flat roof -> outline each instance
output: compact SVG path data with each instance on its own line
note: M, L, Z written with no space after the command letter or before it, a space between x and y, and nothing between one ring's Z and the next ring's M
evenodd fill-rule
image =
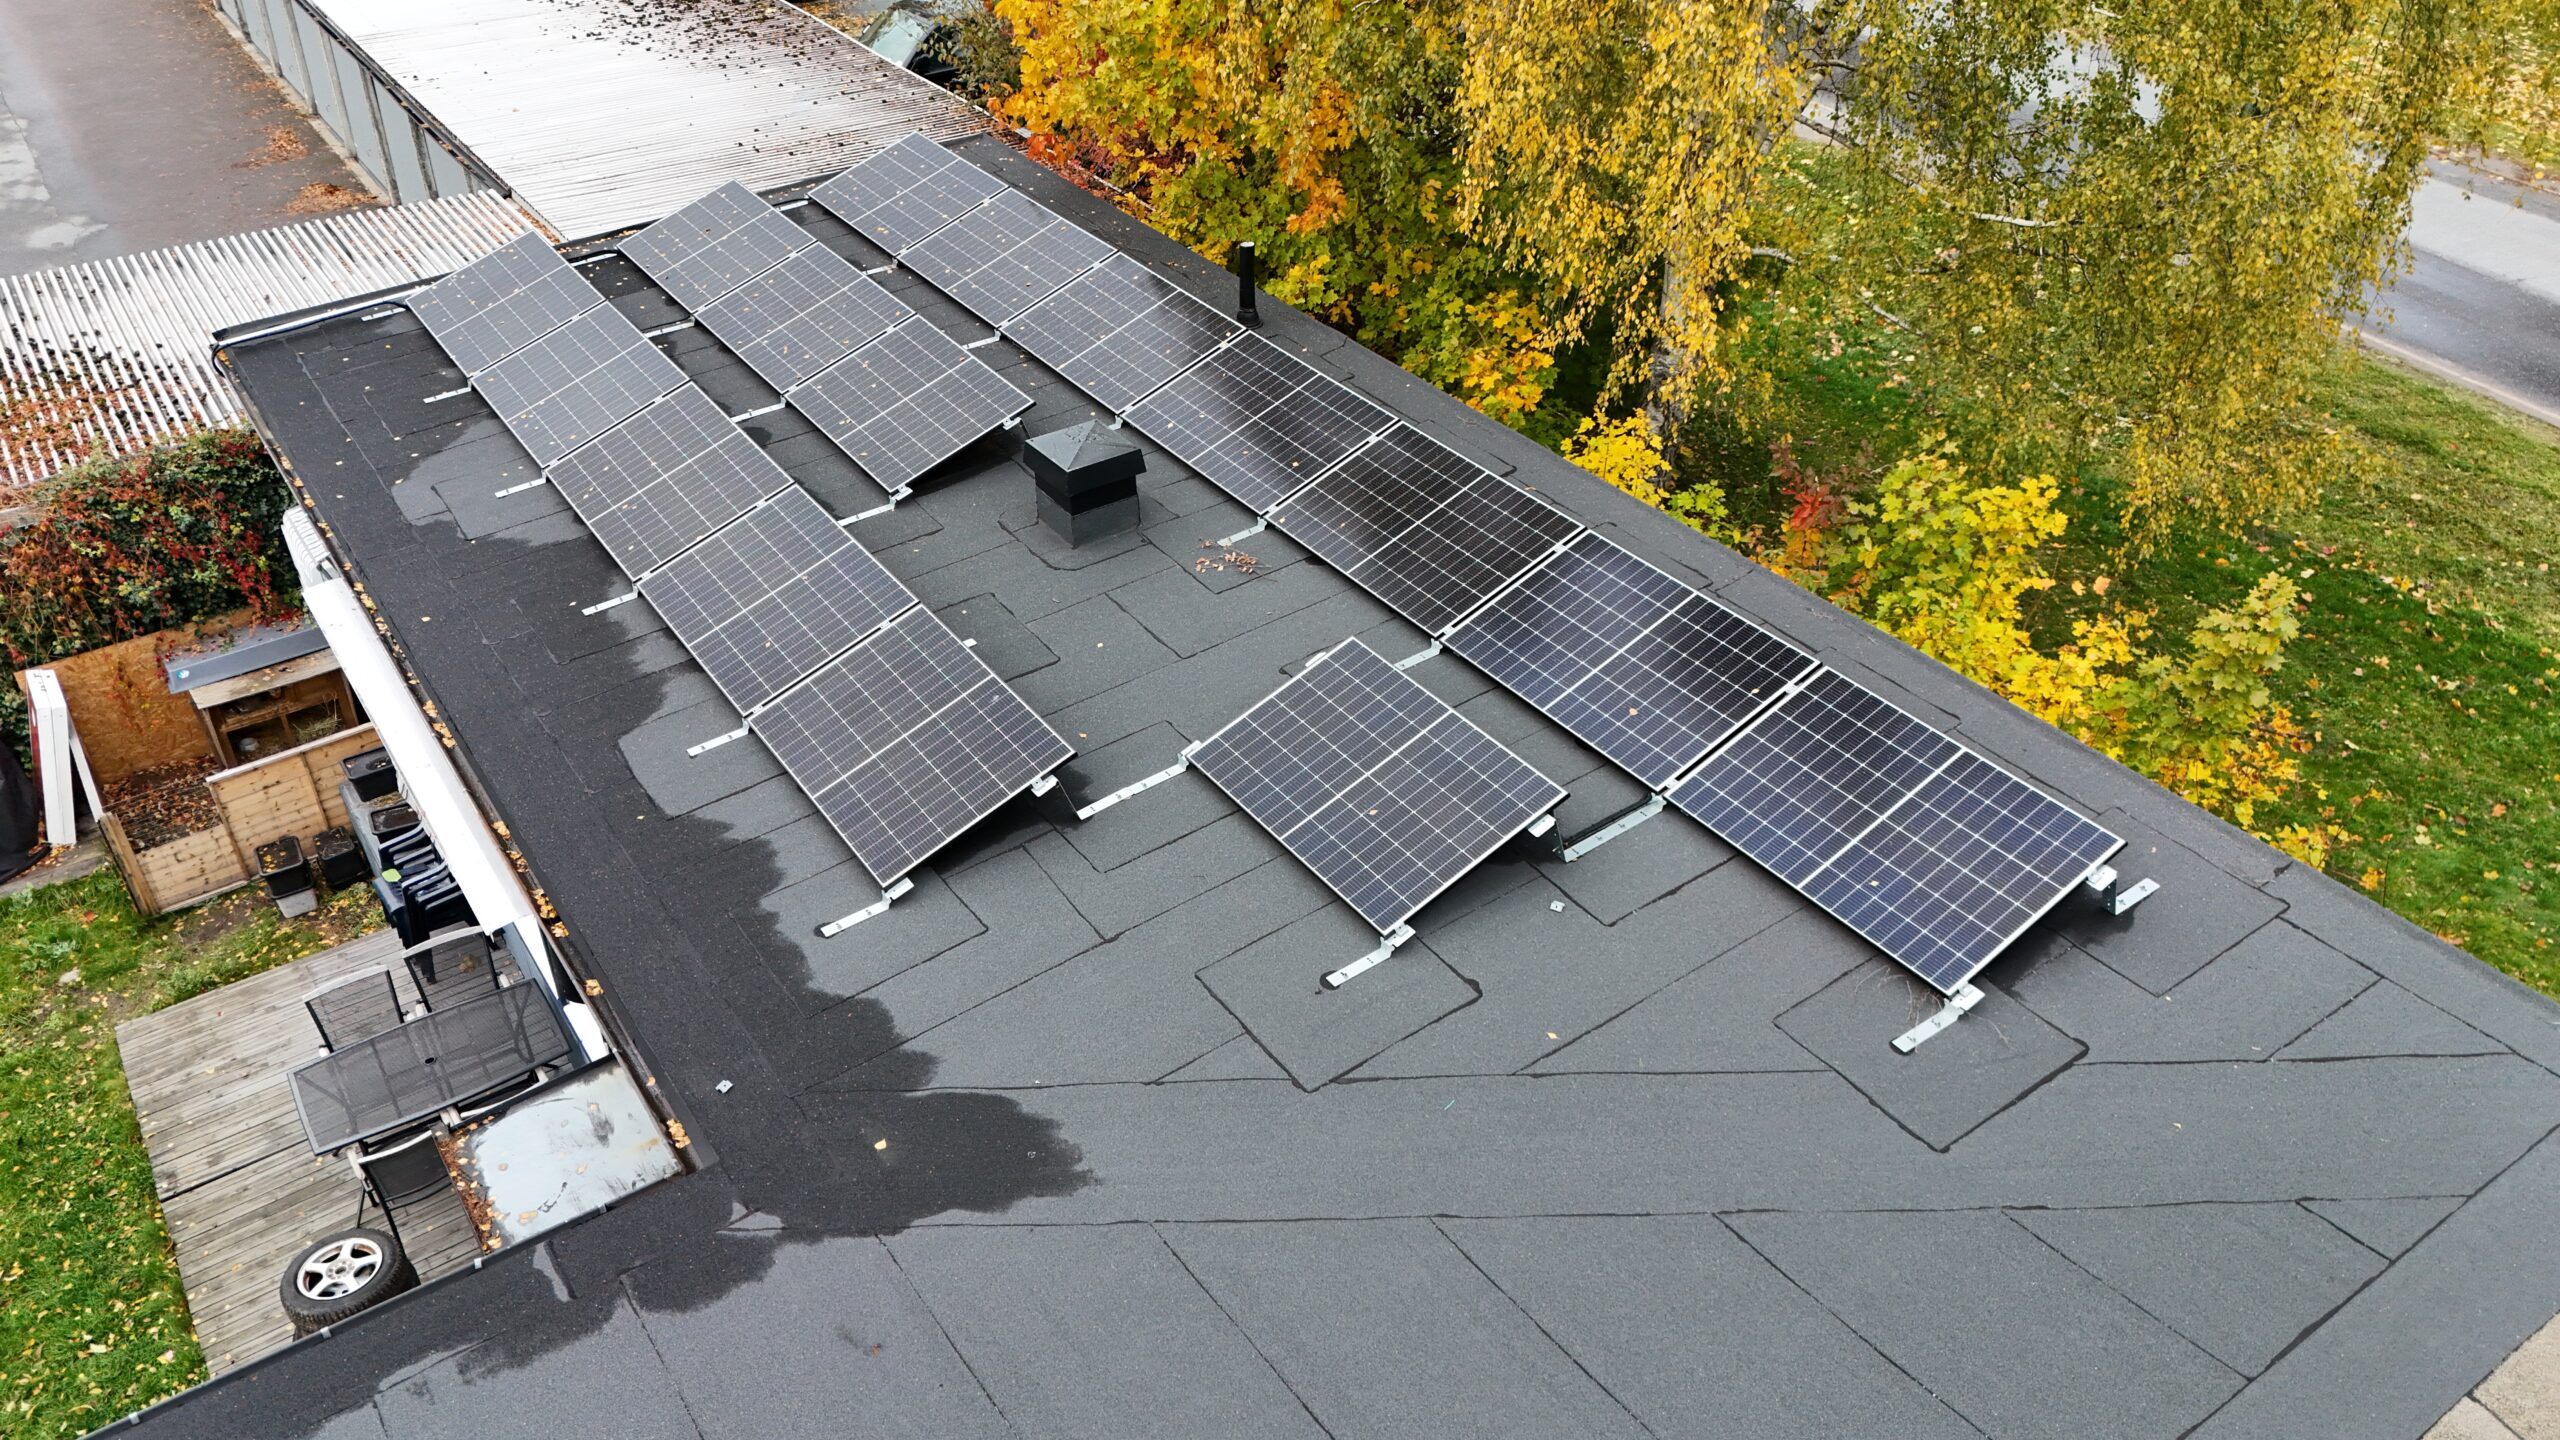
M1375 934L1201 776L1183 776L1080 825L1016 804L920 869L914 895L831 941L814 932L878 890L758 742L685 756L736 718L644 603L583 613L628 585L547 487L497 497L533 469L487 410L405 405L458 382L411 321L343 318L231 350L242 387L566 924L569 946L686 1126L703 1170L152 1412L154 1434L830 1434L853 1414L882 1432L956 1436L2418 1436L2560 1302L2560 1008L1266 297L1264 332L1422 428L2103 819L2162 890L2122 920L2072 901L1984 974L1981 1008L1907 1057L1887 1043L1937 998L1697 824L1666 813L1573 864L1504 853L1430 905L1395 958L1336 992L1316 981ZM998 443L854 532L1080 749L1065 778L1089 797L1156 771L1344 636L1408 656L1425 637L1276 533L1217 547L1251 517L1149 443L1140 533L1069 550L1038 524L1029 472ZM1451 655L1409 672L1571 790L1563 828L1578 831L1638 801L1635 784ZM1230 278L990 139L962 151L1213 303L1231 303ZM880 492L786 410L747 421L750 432L839 515ZM733 414L774 397L706 334L679 329L659 342ZM1032 434L1101 412L1001 338L976 352L1035 397ZM618 259L589 271L644 328L682 317ZM965 342L989 330L903 272L899 295ZM792 217L862 265L886 258L807 206Z

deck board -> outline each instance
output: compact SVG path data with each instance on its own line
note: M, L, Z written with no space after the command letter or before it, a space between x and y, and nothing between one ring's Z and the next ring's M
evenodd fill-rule
M118 1026L118 1044L199 1340L210 1369L218 1374L281 1347L293 1337L277 1296L282 1269L305 1244L354 1220L361 1186L344 1159L312 1155L294 1109L286 1074L323 1053L302 997L348 974L397 965L400 946L394 933L384 929ZM439 1194L401 1205L398 1230L423 1281L467 1266L481 1246L458 1194ZM406 977L398 981L404 1002L416 1000ZM367 1223L381 1225L379 1210L367 1208Z

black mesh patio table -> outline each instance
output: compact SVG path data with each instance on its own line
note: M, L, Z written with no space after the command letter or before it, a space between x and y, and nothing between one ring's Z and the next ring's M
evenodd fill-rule
M323 1154L391 1132L568 1058L570 1047L539 985L518 984L449 1008L436 1010L300 1067L289 1075L296 1107L314 1153Z

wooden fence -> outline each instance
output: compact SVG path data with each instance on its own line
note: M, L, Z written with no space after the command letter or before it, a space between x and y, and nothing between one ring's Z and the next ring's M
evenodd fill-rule
M137 852L114 815L102 817L101 831L141 913L157 914L206 900L256 878L255 847L284 834L296 835L306 842L319 831L349 821L338 791L342 760L379 744L373 725L367 723L211 776L205 782L223 819L213 827Z

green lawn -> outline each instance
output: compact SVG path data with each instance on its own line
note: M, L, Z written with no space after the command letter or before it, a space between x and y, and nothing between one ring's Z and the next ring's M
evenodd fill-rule
M0 902L0 1432L14 1437L75 1436L205 1378L118 1055L113 1024L326 947L379 920L367 892L348 890L308 918L286 923L252 893L241 892L184 915L142 920L111 872Z
M2177 637L2198 611L2232 602L2272 568L2295 575L2312 607L2277 688L2280 698L2317 732L2301 789L2259 819L2268 826L2324 820L2344 830L2327 867L2420 924L2546 991L2560 996L2560 578L2560 433L2403 367L2341 351L2319 386L2318 405L2350 439L2352 459L2311 510L2245 535L2186 534L2135 561L2118 549L2112 485L2099 467L2069 478L2063 497L2074 523L2052 564L2064 581L2110 577L2106 602L2155 610L2158 636ZM1759 341L1801 358L1783 377L1766 433L1787 433L1813 469L1858 476L1910 446L1937 418L1893 380L1902 336L1880 323L1812 334L1779 316ZM1761 435L1736 435L1720 446L1712 472L1729 490L1737 519L1768 521L1781 512ZM2060 639L2073 615L2102 602L2065 584L2046 594L2035 628L2046 640Z

